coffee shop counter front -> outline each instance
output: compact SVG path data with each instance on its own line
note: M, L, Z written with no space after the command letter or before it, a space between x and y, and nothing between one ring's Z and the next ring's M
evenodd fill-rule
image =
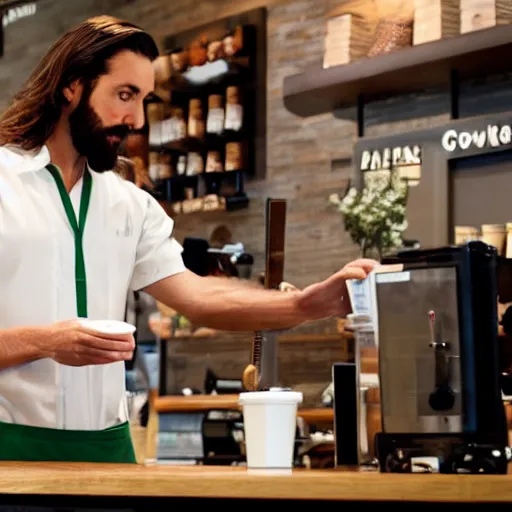
M242 506L250 503L271 504L292 504L302 502L309 505L316 504L325 509L339 510L340 506L359 503L377 503L385 505L402 506L415 510L422 505L446 503L452 506L466 507L471 503L473 507L505 506L512 503L512 475L384 474L350 468L319 470L296 469L287 474L252 473L243 467L219 466L130 465L75 463L1 462L0 467L0 511L4 505L25 505L54 508L58 507L99 508L103 510L148 510L152 507L166 506L169 511L173 506L186 505Z

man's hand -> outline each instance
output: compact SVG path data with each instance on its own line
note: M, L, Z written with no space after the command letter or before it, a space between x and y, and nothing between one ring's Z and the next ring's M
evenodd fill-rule
M368 275L378 264L378 262L370 259L359 259L349 263L339 271L322 282L311 285L300 292L300 296L298 300L300 310L304 312L304 317L309 320L315 320L333 316L346 316L351 310L350 301L346 284L346 280L356 279L360 280L365 279Z
M57 323L43 329L47 339L47 356L59 363L71 366L80 366L106 364L119 361L130 360L133 356L133 351L135 347L135 342L132 335L115 335L102 333L85 328L77 321L66 321Z

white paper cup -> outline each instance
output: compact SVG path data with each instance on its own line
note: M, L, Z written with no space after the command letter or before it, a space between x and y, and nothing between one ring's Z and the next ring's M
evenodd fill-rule
M297 420L297 411L298 405L303 399L302 393L298 392L275 390L263 391L240 393L239 402L243 408L245 439L248 471L291 471L293 464L293 455L295 443Z

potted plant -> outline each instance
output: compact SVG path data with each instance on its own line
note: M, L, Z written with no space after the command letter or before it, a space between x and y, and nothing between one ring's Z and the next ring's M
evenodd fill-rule
M361 190L351 185L342 199L338 194L331 194L328 201L337 207L338 211L343 215L345 229L350 235L353 242L359 245L362 257L372 257L380 260L384 253L402 246L402 235L408 226L406 218L406 208L408 193L408 186L406 181L389 172L385 175L369 170L367 174L374 174L374 179L365 179L365 185Z

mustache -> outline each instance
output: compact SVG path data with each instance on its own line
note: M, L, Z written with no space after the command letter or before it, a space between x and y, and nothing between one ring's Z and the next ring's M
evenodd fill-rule
M126 125L116 125L111 127L106 128L105 127L103 131L105 136L114 136L118 137L122 140L123 139L128 135L129 131L129 127Z

